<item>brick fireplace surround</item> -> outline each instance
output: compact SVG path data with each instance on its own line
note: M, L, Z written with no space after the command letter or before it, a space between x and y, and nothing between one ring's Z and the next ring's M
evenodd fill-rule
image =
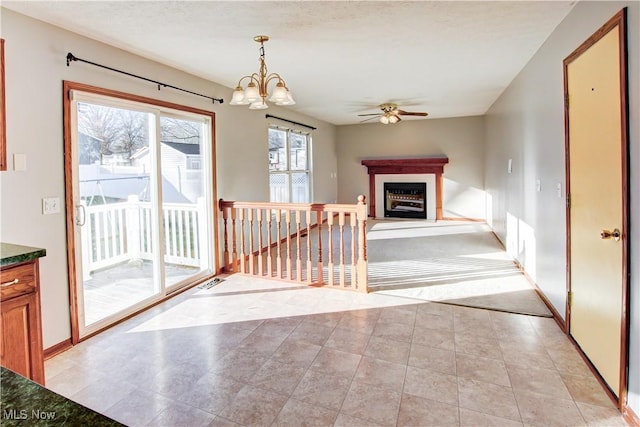
M367 167L369 176L369 217L375 217L376 209L376 199L375 178L376 174L435 174L436 200L436 220L440 220L443 218L442 195L443 182L442 177L444 167L449 161L448 157L431 157L427 158L395 159L378 159L362 160L361 164Z

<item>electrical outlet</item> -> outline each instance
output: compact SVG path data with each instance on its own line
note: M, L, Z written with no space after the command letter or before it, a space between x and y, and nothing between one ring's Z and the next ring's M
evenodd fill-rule
M60 212L60 199L57 197L53 197L49 198L42 198L42 213L45 215L51 214L55 214Z

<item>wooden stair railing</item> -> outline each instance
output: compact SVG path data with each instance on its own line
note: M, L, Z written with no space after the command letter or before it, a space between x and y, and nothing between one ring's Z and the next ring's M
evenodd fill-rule
M224 248L223 267L225 271L241 273L258 277L276 279L316 286L326 285L337 288L368 292L366 237L367 208L364 195L359 195L357 204L313 204L245 202L219 200L219 208L222 213Z

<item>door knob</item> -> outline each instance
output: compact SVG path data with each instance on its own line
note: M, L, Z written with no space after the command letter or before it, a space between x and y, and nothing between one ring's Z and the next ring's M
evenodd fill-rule
M619 229L615 228L613 231L605 229L600 233L601 239L609 239L613 238L614 240L619 241L621 237L621 233Z

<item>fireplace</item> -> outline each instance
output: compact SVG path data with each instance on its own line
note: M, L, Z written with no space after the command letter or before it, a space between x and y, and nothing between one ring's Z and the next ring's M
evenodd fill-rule
M443 168L449 161L447 157L429 157L431 158L387 159L365 159L360 162L367 167L369 178L369 197L367 201L369 208L369 216L381 218L386 215L384 209L385 202L383 184L391 182L413 183L418 182L425 182L429 195L427 200L425 191L425 216L420 217L433 220L443 220Z
M427 219L426 200L426 183L422 182L415 182L411 183L403 182L384 182L384 216L394 218L414 218Z

